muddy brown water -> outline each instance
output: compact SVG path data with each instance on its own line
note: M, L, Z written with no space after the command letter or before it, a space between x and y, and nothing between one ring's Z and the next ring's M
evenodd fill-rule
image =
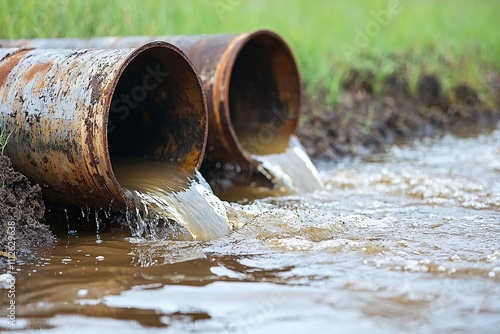
M324 189L308 193L260 199L248 204L226 203L229 220L235 229L226 237L207 241L143 241L130 237L130 231L124 230L99 235L62 237L56 246L40 252L37 261L16 264L15 285L16 329L22 332L61 333L183 333L190 332L213 333L333 333L365 332L376 333L451 333L462 332L497 333L500 329L500 129L467 137L451 135L394 146L384 152L318 166ZM4 330L12 329L6 317L1 317L0 324ZM1 308L5 310L9 302L6 292L1 298ZM8 290L7 277L2 275L2 284Z

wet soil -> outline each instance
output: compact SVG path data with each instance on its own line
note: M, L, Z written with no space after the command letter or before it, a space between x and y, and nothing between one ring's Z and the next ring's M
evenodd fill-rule
M425 75L420 78L414 93L410 91L408 82L400 75L391 75L386 77L379 92L375 93L374 74L352 69L342 82L342 93L340 102L333 106L328 106L324 99L313 100L306 96L303 103L301 124L297 135L310 156L316 159L334 159L339 156L352 155L371 151L384 145L393 143L399 139L427 136L451 130L461 125L485 127L496 124L500 119L500 74L489 74L488 89L496 101L485 101L475 89L465 84L456 85L448 93L443 90L440 79L433 75ZM495 108L487 107L487 104L496 106Z
M45 210L41 189L38 185L32 185L25 176L13 170L9 158L5 156L0 156L0 228L2 232L0 236L0 264L7 259L18 259L20 255L26 256L39 246L50 244L55 241L54 237L48 226L42 223Z

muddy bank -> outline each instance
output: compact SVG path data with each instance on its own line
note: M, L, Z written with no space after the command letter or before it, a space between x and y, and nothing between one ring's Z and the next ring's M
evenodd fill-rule
M25 176L13 170L9 159L5 156L0 156L0 227L2 232L0 238L0 264L7 259L13 259L21 255L25 256L29 255L32 250L40 246L49 244L54 241L54 237L48 226L42 223L45 210L41 189L38 185L32 185Z
M488 86L494 101L484 101L475 89L465 84L460 84L452 88L450 92L444 92L439 78L433 75L421 76L414 93L410 91L408 82L401 75L391 75L385 79L379 92L375 93L374 74L352 69L342 82L342 95L339 103L329 107L323 99L315 100L305 97L302 110L302 123L298 131L298 136L309 154L316 159L330 159L341 156L367 152L403 138L411 138L432 135L462 125L491 126L500 120L500 98L500 74L492 74ZM487 107L487 103L497 106L496 108Z

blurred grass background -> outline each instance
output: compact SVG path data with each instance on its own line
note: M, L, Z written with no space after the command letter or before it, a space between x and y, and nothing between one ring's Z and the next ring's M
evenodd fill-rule
M308 92L314 97L320 97L328 103L334 103L339 95L341 79L350 68L373 71L378 79L397 71L405 76L413 89L421 73L435 73L441 78L444 90L458 83L466 83L481 91L486 89L485 74L500 69L500 0L418 0L359 0L355 1L303 0L135 0L0 0L0 38L77 37L120 35L192 34L209 33L234 33L266 28L279 32L291 45L297 57ZM376 19L382 11L387 14L392 10L392 15Z

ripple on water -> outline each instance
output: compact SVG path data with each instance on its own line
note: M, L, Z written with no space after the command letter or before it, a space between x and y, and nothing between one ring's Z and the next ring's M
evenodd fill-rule
M95 239L71 236L42 259L28 284L19 286L20 313L60 332L69 326L85 326L123 332L209 332L306 332L313 328L320 332L329 332L334 328L339 332L469 332L494 333L500 327L500 224L498 203L499 181L498 173L500 130L474 138L459 138L448 136L438 139L419 141L403 147L395 147L366 161L358 158L344 161L339 165L325 166L320 173L326 188L310 193L262 199L247 205L224 203L233 232L227 237L202 242L174 240L133 242L122 235L101 234L102 244L96 245ZM23 269L18 275L20 283L27 270Z

